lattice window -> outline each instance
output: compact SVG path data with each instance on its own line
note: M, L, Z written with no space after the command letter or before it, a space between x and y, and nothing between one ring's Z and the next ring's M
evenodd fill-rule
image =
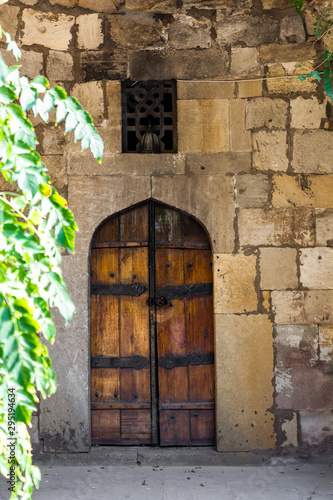
M157 152L166 153L177 152L176 115L176 87L174 81L155 81L133 82L128 80L122 83L122 99L123 121L122 136L123 152L130 153L136 153L143 152L144 148L143 144L148 132L152 136L157 143Z

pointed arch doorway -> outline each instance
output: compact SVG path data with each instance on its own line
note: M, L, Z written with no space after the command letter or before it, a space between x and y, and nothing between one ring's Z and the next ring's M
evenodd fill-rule
M91 332L91 418L92 444L126 445L195 446L215 444L214 357L212 286L212 256L208 237L204 229L193 217L153 200L149 200L108 219L98 228L93 238L91 254L91 296L90 300Z

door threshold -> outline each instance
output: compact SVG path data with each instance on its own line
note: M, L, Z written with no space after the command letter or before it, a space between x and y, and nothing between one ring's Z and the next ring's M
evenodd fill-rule
M184 466L188 467L203 466L232 466L261 465L263 462L262 455L251 452L217 452L214 447L166 447L134 446L93 446L89 453L66 453L62 454L42 453L35 456L35 463L41 465L60 465L64 463L69 466L81 465L98 466L151 466L155 468L167 466Z

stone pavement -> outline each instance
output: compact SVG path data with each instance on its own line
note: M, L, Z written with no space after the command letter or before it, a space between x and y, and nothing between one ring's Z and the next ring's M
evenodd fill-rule
M104 452L99 450L87 455L68 456L43 458L39 460L42 476L40 488L33 495L34 500L178 500L329 500L333 500L333 466L329 457L327 464L311 463L293 459L272 458L266 461L269 465L265 465L260 458L250 454L237 457L236 454L215 454L211 451L211 457L217 456L218 465L200 465L200 450L188 455L188 462L183 461L187 450L164 450L160 453L147 449L138 454L138 449L124 449L121 459L120 450L105 458ZM0 500L9 499L6 482L0 478ZM213 462L206 450L202 450L202 463ZM244 465L222 465L229 463L236 463L243 461ZM181 460L189 465L178 465ZM137 465L140 459L144 465ZM130 460L136 455L136 460ZM257 465L245 465L251 463Z

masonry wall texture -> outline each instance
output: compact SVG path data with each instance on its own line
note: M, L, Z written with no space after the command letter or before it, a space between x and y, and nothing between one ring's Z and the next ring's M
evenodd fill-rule
M0 7L0 23L22 46L22 72L31 78L41 71L54 83L60 83L90 111L107 148L101 165L63 133L62 126L54 127L55 116L51 115L51 127L31 116L38 135L40 151L61 194L67 196L79 226L75 255L64 255L64 275L77 308L75 319L67 327L55 313L59 339L50 350L58 377L58 394L41 403L40 414L34 418L34 439L44 451L88 451L90 446L89 343L88 283L90 242L96 228L106 217L151 197L194 215L207 227L214 255L214 305L216 349L216 413L217 447L218 451L245 451L277 448L325 450L333 442L333 249L333 107L319 83L312 79L302 83L296 77L317 65L324 46L314 42L312 22L331 2L308 1L300 18L286 0L49 0L14 0ZM121 80L177 79L178 153L159 156L121 153ZM4 53L6 62L15 63L10 53Z

